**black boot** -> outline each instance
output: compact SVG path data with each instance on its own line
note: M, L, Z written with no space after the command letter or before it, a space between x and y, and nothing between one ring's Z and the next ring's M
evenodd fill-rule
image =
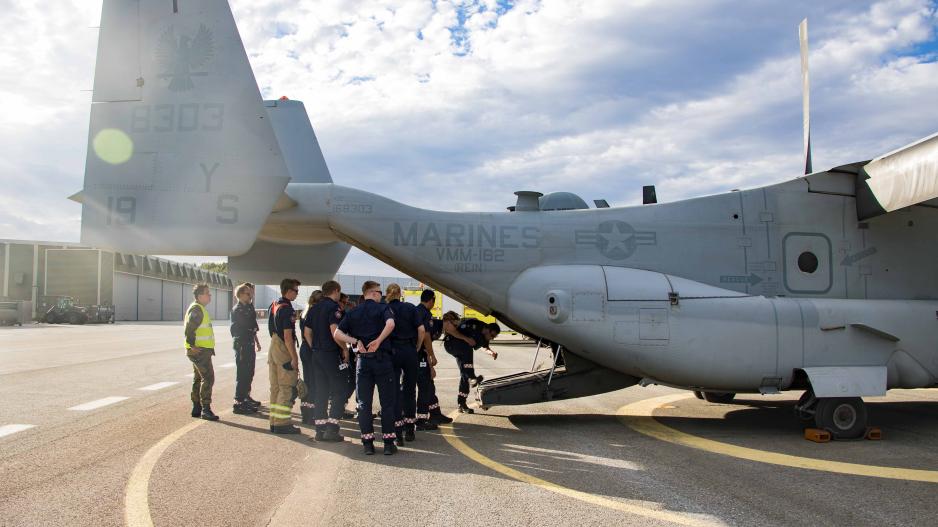
M398 450L396 445L392 442L386 442L384 445L384 455L388 456L391 455L395 454Z
M320 440L324 442L343 442L344 438L337 429L328 429L322 436Z
M270 431L275 434L281 434L285 435L296 434L301 434L301 429L291 424L287 425L273 425L270 427Z
M191 416L194 418L198 418L201 416L202 412L202 407L200 403L193 403L192 411L191 412Z
M243 402L238 402L233 405L233 413L241 415L248 415L253 414L257 412L257 407L251 405L246 401L241 401Z
M200 417L205 420L212 421L216 421L220 418L212 412L210 406L204 406L202 408Z
M464 402L460 402L459 405L458 409L459 413L473 414L474 412L473 408L468 407L466 403Z
M315 425L315 420L313 414L313 408L306 403L302 401L300 405L301 415L301 420L303 424L310 425Z
M415 439L415 433L413 429L407 429L404 433L404 440L410 442L414 441ZM403 446L403 442L399 442L397 446Z
M365 455L374 455L375 453L375 448L373 442L372 443L371 441L363 443L363 446Z
M438 428L437 424L431 421L423 420L422 419L417 421L416 426L416 430L421 431L433 430L437 430Z
M403 447L404 445L404 436L403 429L398 429L395 433L396 439L395 437L395 442L397 446Z
M429 422L433 424L447 424L452 423L453 419L441 413L435 413L431 415Z

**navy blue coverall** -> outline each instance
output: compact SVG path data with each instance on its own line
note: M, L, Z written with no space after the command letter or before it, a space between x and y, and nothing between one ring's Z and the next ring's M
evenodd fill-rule
M417 346L418 328L422 325L417 316L416 306L407 302L403 302L398 299L387 303L394 315L395 327L389 338L392 346L395 377L399 381L400 387L395 406L395 429L399 438L402 438L404 429L414 432L416 420L416 390L418 371L418 359Z
M307 389L306 397L300 401L302 420L303 424L313 424L314 402L314 384L313 361L311 349L303 337L305 328L308 324L307 320L311 310L307 309L304 313L304 317L298 320L298 324L299 328L298 333L300 341L299 355L303 377L303 381L306 385Z
M332 325L338 325L343 317L343 313L337 302L328 297L324 297L311 309L305 325L312 330L312 344L311 351L313 363L313 383L315 387L314 404L314 422L318 433L331 429L338 433L339 421L343 416L346 397L347 377L341 355L341 349L333 338Z
M485 324L477 319L463 319L458 326L459 332L475 341L475 346L471 346L462 340L448 335L444 341L444 349L456 359L460 374L457 402L460 407L466 406L470 386L469 381L475 378L473 359L475 349L488 346L488 342L483 336L481 331Z
M365 444L373 442L375 438L372 409L374 390L377 385L381 412L382 438L386 445L394 443L396 436L394 426L394 409L397 387L394 376L391 343L386 339L374 353L363 353L358 355L356 370L356 386L358 401L358 416L362 442ZM368 299L346 314L337 326L342 332L361 341L365 347L377 338L384 329L386 321L394 318L393 313L387 304L380 304L372 300Z
M418 421L426 421L430 419L431 414L441 414L439 401L436 395L435 388L428 356L420 342L418 355L417 400L416 417ZM418 321L423 324L427 335L433 335L433 320L432 313L422 304L418 304L415 309Z

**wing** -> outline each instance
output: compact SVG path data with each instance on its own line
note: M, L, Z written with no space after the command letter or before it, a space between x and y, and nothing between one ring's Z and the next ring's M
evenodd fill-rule
M174 69L174 63L176 54L177 42L174 31L174 27L170 26L160 36L156 49L155 56L156 60L159 64L161 72L172 72Z
M202 66L214 55L214 45L212 32L204 25L200 25L198 32L192 42L190 50L189 60L191 68L197 68Z

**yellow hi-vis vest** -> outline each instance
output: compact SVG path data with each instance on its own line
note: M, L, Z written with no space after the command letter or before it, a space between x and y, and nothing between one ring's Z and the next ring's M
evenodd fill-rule
M185 320L185 326L188 326L190 315L194 306L198 306L202 312L202 321L200 325L196 330L195 337L195 346L199 348L209 348L214 349L215 345L214 335L211 322L211 318L206 308L197 302L193 302L187 310ZM186 350L191 348L186 338L185 345Z

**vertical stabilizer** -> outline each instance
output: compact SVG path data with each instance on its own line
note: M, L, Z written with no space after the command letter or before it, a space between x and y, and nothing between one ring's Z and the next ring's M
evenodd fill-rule
M90 124L84 188L77 198L82 204L82 243L129 252L158 254L232 255L247 252L290 179L228 3L224 0L145 1L132 0L104 0Z

